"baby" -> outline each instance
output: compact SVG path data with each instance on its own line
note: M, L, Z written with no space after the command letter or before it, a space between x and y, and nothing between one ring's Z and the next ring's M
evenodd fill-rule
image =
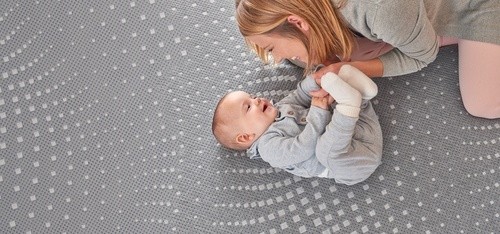
M309 75L297 85L297 89L274 105L267 99L254 97L242 91L237 91L226 94L219 102L214 113L212 128L213 133L218 142L228 148L241 151L247 150L247 155L252 159L261 158L272 166L283 169L295 175L303 177L318 177L333 178L338 183L352 185L363 181L369 177L381 163L382 149L382 136L380 124L370 101L378 92L376 84L368 77L357 69L349 65L343 65L337 75L333 73L328 73L316 81ZM332 97L314 97L309 93L322 88ZM331 105L334 109L333 114L330 110Z

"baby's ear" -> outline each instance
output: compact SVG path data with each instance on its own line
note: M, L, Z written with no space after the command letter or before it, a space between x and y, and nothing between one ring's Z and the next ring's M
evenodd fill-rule
M237 144L242 145L246 147L248 147L253 141L255 137L255 134L239 133L238 135L237 133L236 140Z

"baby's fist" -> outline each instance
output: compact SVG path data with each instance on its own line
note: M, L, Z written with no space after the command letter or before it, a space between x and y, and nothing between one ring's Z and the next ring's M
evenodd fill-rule
M328 110L329 104L331 104L330 100L328 99L332 98L328 95L329 96L321 97L312 97L311 104L313 106L315 106L323 109Z

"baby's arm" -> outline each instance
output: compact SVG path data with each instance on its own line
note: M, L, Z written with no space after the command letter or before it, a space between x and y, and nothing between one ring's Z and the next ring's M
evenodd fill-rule
M260 137L258 148L259 153L263 160L267 162L274 167L284 167L302 162L307 160L315 155L315 150L317 141L320 135L324 133L326 125L330 122L331 116L331 112L327 110L314 106L313 105L310 109L306 118L307 123L301 132L300 129L292 118L286 118L272 125L265 134Z
M320 87L312 76L308 76L303 80L297 84L297 89L295 90L278 102L276 103L277 105L282 104L288 104L299 105L303 107L309 107L311 104L311 100L312 96L310 94L311 91L318 90L320 89Z

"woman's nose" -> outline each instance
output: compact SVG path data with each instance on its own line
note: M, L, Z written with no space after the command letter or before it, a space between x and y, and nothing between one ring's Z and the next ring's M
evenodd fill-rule
M283 58L278 54L275 52L273 52L271 53L274 61L274 63L278 64L282 62Z
M274 62L276 64L280 64L283 60L283 58L278 56L273 56Z

